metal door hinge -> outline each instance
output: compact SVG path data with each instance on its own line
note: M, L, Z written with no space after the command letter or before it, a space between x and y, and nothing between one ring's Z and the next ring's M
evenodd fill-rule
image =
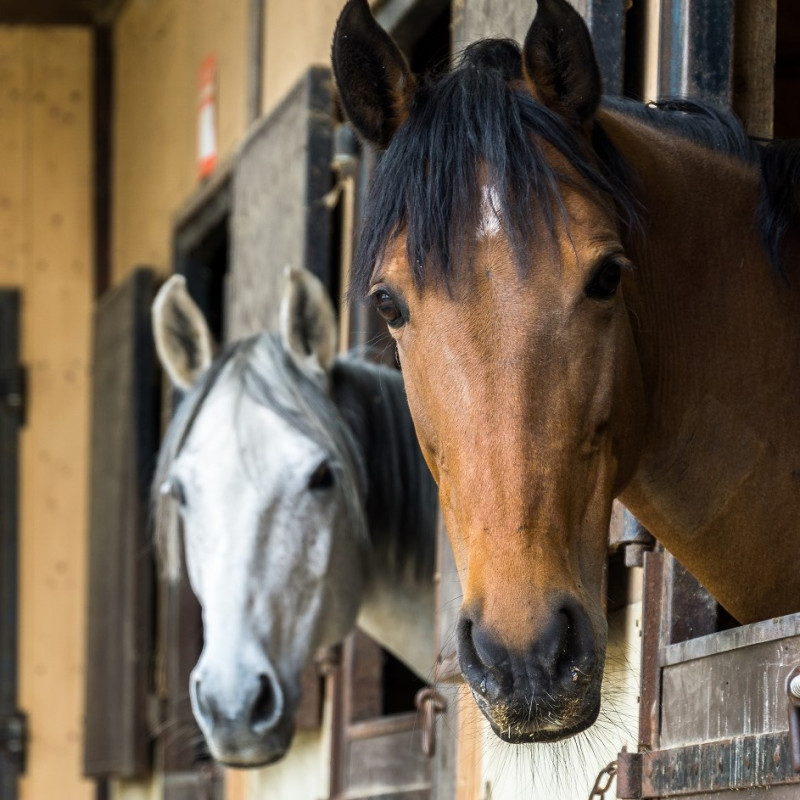
M26 415L27 381L26 369L21 366L0 368L0 410L11 415L17 422L19 426L24 425Z
M415 698L415 704L421 717L422 751L427 758L433 758L436 750L436 715L445 713L447 708L444 698L434 689L429 686L418 691Z
M26 715L20 711L8 715L0 716L0 751L17 769L21 773L25 772L26 764L28 729Z

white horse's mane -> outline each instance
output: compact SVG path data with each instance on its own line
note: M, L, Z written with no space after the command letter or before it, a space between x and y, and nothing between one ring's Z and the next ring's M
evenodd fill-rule
M264 333L227 346L180 402L163 440L153 483L152 502L156 546L162 568L170 580L177 580L180 574L180 533L174 501L159 491L174 461L178 457L209 394L220 381L233 381L254 400L275 412L301 433L319 444L328 455L339 495L359 539L384 555L395 566L411 560L418 575L432 575L435 552L436 489L420 454L409 415L401 379L398 373L354 358L339 357L330 371L331 395L287 353L276 334Z

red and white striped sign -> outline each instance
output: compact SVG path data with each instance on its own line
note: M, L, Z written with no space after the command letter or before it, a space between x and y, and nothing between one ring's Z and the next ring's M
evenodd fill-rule
M202 62L199 73L199 98L197 140L197 154L198 174L200 178L207 178L213 171L217 162L218 149L216 120L217 116L216 102L217 60L216 55L210 54Z

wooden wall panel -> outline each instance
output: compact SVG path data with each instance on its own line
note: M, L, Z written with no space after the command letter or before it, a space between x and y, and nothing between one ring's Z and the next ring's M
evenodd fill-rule
M30 369L28 420L21 437L20 552L20 706L29 714L30 738L28 769L20 787L23 800L54 797L90 798L93 787L81 777L84 648L89 340L92 275L92 55L90 30L75 28L18 28L0 28L0 282L20 288L22 300L22 358Z
M744 124L749 135L771 139L773 132L773 117L775 86L777 0L735 0L733 108Z
M283 101L311 64L329 65L331 41L337 17L344 4L344 0L269 0L266 4L264 39L265 44L262 106L264 115L268 114Z
M0 28L0 124L0 286L18 286L22 280L23 262L25 187L25 163L24 158L25 138L24 91L26 87L26 66L23 54L26 37L24 28Z
M215 53L218 60L218 136L220 160L230 157L245 133L247 120L246 100L248 0L129 0L114 26L115 67L114 86L112 269L113 282L117 282L139 263L152 264L167 274L171 259L171 236L174 215L198 185L196 174L196 129L199 67L206 54Z

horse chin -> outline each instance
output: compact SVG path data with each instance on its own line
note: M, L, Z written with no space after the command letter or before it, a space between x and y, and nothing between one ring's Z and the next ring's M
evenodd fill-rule
M549 711L545 718L531 714L528 708L522 709L500 704L491 707L481 695L473 690L472 694L495 734L503 741L510 744L541 743L549 743L561 741L572 737L591 727L597 719L600 708L600 691L591 691L580 699L567 700L562 709L555 711Z
M294 735L294 725L289 721L285 724L282 719L275 728L258 736L250 735L243 741L232 738L211 737L207 740L211 754L215 760L227 767L242 769L251 769L267 766L280 760L286 755Z
M233 756L214 755L214 759L226 767L241 769L254 769L271 765L282 759L286 755L287 749L273 751L269 753L238 754Z

